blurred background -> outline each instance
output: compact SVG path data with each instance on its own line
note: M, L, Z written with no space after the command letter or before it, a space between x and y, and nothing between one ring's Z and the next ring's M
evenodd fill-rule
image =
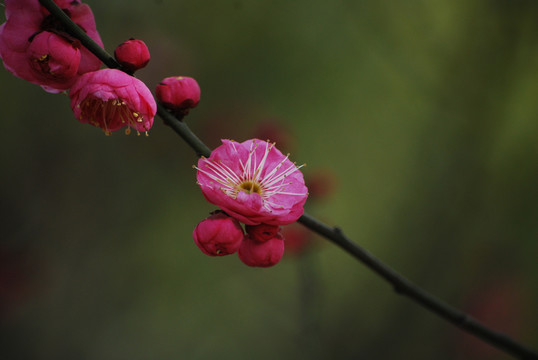
M145 40L152 54L151 63L137 74L152 90L163 77L178 75L195 76L202 89L202 102L186 119L190 127L213 148L222 137L241 141L256 136L273 139L296 162L309 164L303 171L313 194L306 205L306 211L344 229L351 238L431 293L529 346L538 348L538 3L530 0L338 1L296 0L112 1L88 0L107 51L131 37ZM245 267L235 255L221 258L206 257L192 242L192 229L216 207L206 203L195 181L195 153L157 118L149 137L125 136L121 131L110 137L73 117L67 96L47 94L40 87L18 79L2 68L0 72L1 146L0 359L505 359L509 358L395 294L387 284L330 242L305 235L300 226L288 228L289 244L283 261L271 269Z

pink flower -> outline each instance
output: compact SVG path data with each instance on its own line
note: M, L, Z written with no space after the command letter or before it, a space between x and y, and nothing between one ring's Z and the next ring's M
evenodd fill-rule
M156 111L156 103L150 91L143 82L121 71L114 69L103 69L82 75L73 86L70 91L71 107L76 118L81 122L89 124L102 128L108 136L113 131L127 126L126 133L129 133L131 127L140 132L146 132L151 128Z
M191 109L197 106L200 100L201 92L200 87L194 78L179 76L177 77L168 77L162 80L156 87L156 96L158 101L165 107L175 113L186 115L189 111Z
M259 242L252 239L248 236L245 237L238 251L238 255L241 261L248 266L257 267L269 267L278 263L282 258L284 251L284 239L279 232L276 236L264 242Z
M274 237L278 234L280 230L280 225L259 224L261 225L246 225L246 231L249 237L254 240L260 242L264 242Z
M28 81L42 86L48 92L59 92L69 89L81 74L99 69L101 65L101 61L85 48L79 46L79 42L69 36L61 24L36 0L4 0L5 6L6 22L0 26L0 55L7 70L16 76ZM89 6L78 1L57 0L55 1L72 20L77 24L95 41L102 46L102 42L96 28L94 17Z
M119 64L120 64L128 71L132 73L136 71L145 67L149 63L150 59L150 55L149 50L144 42L140 40L135 39L131 39L124 42L117 47L114 52L115 57Z
M297 220L304 212L303 206L308 196L308 190L305 185L303 176L298 167L285 156L272 144L257 139L253 139L240 143L228 140L222 140L223 144L215 149L209 158L202 157L198 162L197 171L197 180L207 201L218 206L229 215L248 225L257 225L263 223L271 225L282 225L291 223Z
M222 256L234 253L238 250L243 240L244 233L242 228L238 221L222 212L218 211L198 224L193 232L193 239L197 246L206 254L212 256Z

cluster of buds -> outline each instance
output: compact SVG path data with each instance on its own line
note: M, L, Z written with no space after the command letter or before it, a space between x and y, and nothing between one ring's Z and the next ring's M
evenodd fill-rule
M280 231L281 227L277 225L262 224L253 226L246 225L246 234L239 221L220 210L217 210L209 217L199 223L195 228L193 232L194 243L199 247L202 252L210 256L223 256L237 253L241 261L249 266L256 267L269 267L274 265L279 262L283 255L284 251L284 239Z
M16 76L30 82L40 85L48 92L56 93L68 90L81 75L85 73L98 70L101 65L101 61L86 49L80 45L79 41L69 35L61 24L44 8L40 4L38 0L4 0L6 20L0 27L0 56L6 69ZM89 6L78 1L56 0L57 5L99 45L103 45L97 30L93 14Z
M155 99L145 84L132 76L134 72L146 66L150 60L150 53L144 41L130 38L115 49L114 54L123 71L108 69L100 69L102 62L69 34L63 24L58 20L36 0L5 0L6 22L0 25L0 56L6 69L18 77L41 86L47 91L53 93L68 92L75 117L81 122L101 128L108 135L124 127L127 135L133 129L147 134L153 123L157 108ZM183 116L192 108L196 106L200 99L200 88L194 79L186 77L171 77L163 80L157 87L157 96L160 102L174 113ZM103 46L90 7L79 0L54 0L67 16L83 30L99 45Z

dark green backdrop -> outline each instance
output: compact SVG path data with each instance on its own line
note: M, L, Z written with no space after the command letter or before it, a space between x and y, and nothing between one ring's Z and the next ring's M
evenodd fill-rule
M272 120L290 132L293 161L306 162L305 174L322 168L339 179L331 197L305 205L309 212L343 228L350 237L420 285L454 305L531 346L538 347L538 53L538 2L517 0L353 1L284 0L114 1L88 0L107 50L133 36L146 41L153 57L148 67L137 74L152 89L165 76L184 75L196 77L202 89L202 102L186 119L198 135L214 148L220 138L248 139L262 121ZM401 297L359 263L327 241L303 258L287 257L273 269L255 269L244 266L235 256L215 259L203 255L192 242L191 231L214 207L205 202L195 182L195 154L158 118L148 138L116 134L107 138L100 130L74 120L67 96L48 94L0 69L1 240L0 245L0 358L18 359L507 359Z

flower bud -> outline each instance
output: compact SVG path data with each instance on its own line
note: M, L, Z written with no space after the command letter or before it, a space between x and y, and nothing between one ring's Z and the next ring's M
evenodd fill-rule
M280 230L280 226L276 225L264 224L263 223L259 225L246 225L246 231L249 237L254 240L260 242L264 242L269 240L273 238L277 235Z
M201 251L210 256L222 256L234 253L238 250L243 240L244 235L243 230L239 222L235 219L227 215L223 212L218 211L198 224L193 232L193 237L194 241Z
M180 76L176 77L168 77L162 80L156 87L156 95L158 102L162 103L163 106L175 113L185 115L189 112L190 109L196 107L200 99L200 88L196 80L190 77L185 77Z
M284 252L284 239L279 232L276 236L264 242L259 242L252 239L247 235L244 239L238 251L238 255L241 261L245 264L252 267L269 267L278 263L282 257Z
M148 49L146 45L143 41L135 39L131 39L124 42L117 47L114 52L114 55L119 64L123 66L126 70L130 72L134 72L145 67L149 63L150 59L150 54Z
M28 60L35 77L39 79L44 83L48 81L58 82L70 86L76 79L77 72L81 59L81 53L77 42L72 42L54 33L43 31L35 36L27 49Z

